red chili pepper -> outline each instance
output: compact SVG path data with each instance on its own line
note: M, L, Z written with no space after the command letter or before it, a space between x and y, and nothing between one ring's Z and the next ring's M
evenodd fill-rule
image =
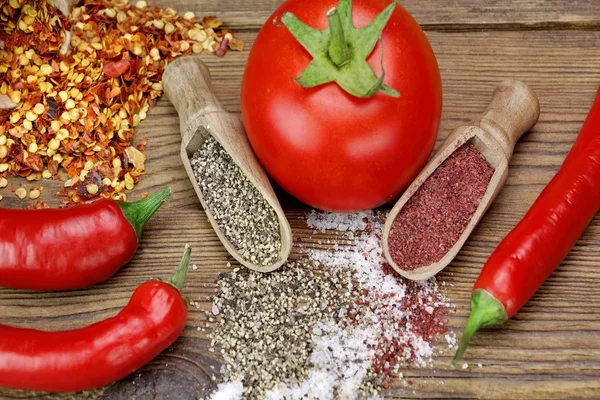
M519 310L535 293L552 272L559 266L600 208L600 91L575 143L555 177L542 192L525 216L497 247L483 268L474 288L471 303L471 314L454 360L453 365L461 358L473 334L482 327L501 324L516 314Z
M73 392L100 387L114 382L125 377L143 366L176 341L185 327L187 319L187 305L180 292L187 272L191 249L186 245L184 256L169 283L158 281L145 282L136 289L126 307L114 317L80 329L58 332L48 332L0 325L0 387L55 392Z
M104 199L88 204L83 204L61 209L20 210L0 208L0 286L22 289L45 290L64 290L80 288L106 280L134 257L145 224L153 214L170 196L170 188L163 188L144 199L133 203L127 203Z
M109 62L104 65L103 70L106 75L110 77L119 77L130 69L130 60L118 60L120 61Z

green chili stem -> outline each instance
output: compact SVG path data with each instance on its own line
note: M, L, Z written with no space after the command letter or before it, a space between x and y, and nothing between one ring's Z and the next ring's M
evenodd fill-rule
M130 222L136 233L137 239L139 242L144 228L147 222L160 207L164 203L170 198L171 190L169 187L164 187L145 198L136 202L126 203L128 202L118 202L119 205L126 219Z
M340 67L348 63L350 59L350 53L347 41L345 37L340 16L338 10L334 7L327 15L331 36L329 47L329 56L332 62L338 67Z
M181 261L179 265L174 272L169 282L173 286L181 292L187 274L189 261L190 261L191 251L191 247L186 244L184 250L184 254Z
M508 320L505 308L502 303L485 290L478 289L473 292L471 300L471 313L464 332L459 343L458 349L452 361L452 366L455 367L457 362L461 359L472 337L480 328L493 325L498 325L503 323Z

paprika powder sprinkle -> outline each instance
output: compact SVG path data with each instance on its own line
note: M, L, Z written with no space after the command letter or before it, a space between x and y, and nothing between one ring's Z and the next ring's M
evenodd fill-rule
M51 0L12 0L0 6L0 62L0 94L8 96L18 106L11 110L0 110L0 178L15 175L35 180L56 178L61 170L69 176L60 195L68 197L64 203L78 203L101 197L126 201L125 190L131 190L145 172L143 146L132 146L136 129L162 94L161 76L167 63L180 56L192 53L225 55L227 49L241 50L245 44L230 31L220 28L221 22L212 17L206 17L198 22L192 12L180 17L175 10L149 6L143 1L132 4L118 0L103 0L87 1L74 9L68 18L54 8ZM64 33L70 29L70 52L63 56L60 52L61 45L69 36Z
M388 243L391 257L398 266L405 270L412 270L440 261L458 240L470 221L487 189L495 170L487 162L474 144L468 142L459 148L445 160L421 186L400 211L391 228Z

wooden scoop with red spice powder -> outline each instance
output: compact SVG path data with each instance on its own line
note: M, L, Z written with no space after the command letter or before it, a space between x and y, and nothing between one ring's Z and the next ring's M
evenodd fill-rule
M424 169L398 201L389 214L384 228L383 245L385 256L392 267L404 277L414 280L427 279L445 268L455 257L504 185L508 176L508 165L518 139L535 125L539 117L539 102L534 92L523 82L512 80L503 81L495 90L489 106L481 116L464 126L460 126L451 133Z

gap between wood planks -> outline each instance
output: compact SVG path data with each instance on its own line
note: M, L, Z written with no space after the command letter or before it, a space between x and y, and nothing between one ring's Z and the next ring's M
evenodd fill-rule
M510 32L533 31L600 31L600 20L596 21L567 22L559 21L547 21L536 23L491 23L487 22L477 23L419 23L424 32L438 32L442 33L465 32ZM233 22L226 25L237 33L254 33L262 27L262 25L237 25Z
M429 23L419 24L424 31L447 32L477 32L500 31L508 32L521 31L555 31L559 30L564 31L600 31L600 20L596 21L569 22L557 21L548 21L536 23L471 23L445 24Z

